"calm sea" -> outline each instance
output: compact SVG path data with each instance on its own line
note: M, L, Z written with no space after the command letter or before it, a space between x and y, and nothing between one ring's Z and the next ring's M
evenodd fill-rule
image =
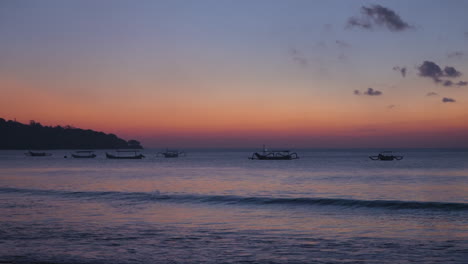
M396 151L405 157L400 161L372 161L367 156L378 154L377 150L298 150L301 159L288 161L269 161L247 160L254 150L189 150L186 157L167 159L155 156L158 150L143 150L147 158L142 160L110 160L105 158L104 151L97 151L98 157L94 159L72 159L69 151L52 151L52 157L27 157L20 151L0 151L0 263L107 263L111 264L128 263L468 263L468 150L419 150L404 149Z

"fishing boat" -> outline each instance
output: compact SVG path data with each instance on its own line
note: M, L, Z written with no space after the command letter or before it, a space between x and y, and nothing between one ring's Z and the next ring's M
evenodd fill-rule
M106 152L106 157L109 159L141 159L145 157L143 154L139 153L139 151L137 150L120 150L116 152L118 153L116 154L110 154ZM128 153L133 153L133 155L129 155ZM122 156L121 153L124 153ZM125 154L126 153L128 154Z
M171 150L167 149L163 152L158 152L157 155L160 156L160 155L165 157L166 158L176 158L180 156L184 156L186 155L185 152L183 152L176 150Z
M393 155L393 152L391 151L382 151L384 152L380 152L377 156L370 156L368 157L372 160L392 161L395 160L399 160L403 159L403 156L401 156Z
M248 158L254 160L286 160L299 159L299 157L296 152L292 152L288 150L274 150L270 151L265 148L265 146L263 146L263 151L260 153L256 152L252 154L252 156Z
M43 152L39 152L27 151L29 152L25 153L25 155L35 157L41 157L48 156L52 156L52 154L50 153Z
M94 154L94 151L77 151L74 153L70 155L74 158L95 158L96 156L96 154Z

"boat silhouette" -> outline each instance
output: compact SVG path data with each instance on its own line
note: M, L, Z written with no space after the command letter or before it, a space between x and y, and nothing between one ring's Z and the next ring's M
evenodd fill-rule
M399 160L403 159L403 156L401 156L393 155L393 152L391 151L382 151L384 152L380 152L377 156L370 156L368 157L372 160L392 161L395 160Z
M43 152L39 152L27 151L29 152L25 153L25 155L35 157L41 157L48 156L52 156L52 154L50 153Z
M272 150L270 151L266 149L264 144L263 149L264 150L260 153L256 152L252 154L252 156L248 159L255 160L286 160L299 159L299 157L296 152L292 152L288 150Z
M94 151L77 151L74 153L70 155L74 158L95 158L96 156L96 154L94 154Z
M143 154L139 153L139 151L137 150L120 150L115 152L117 152L117 154L110 154L106 152L106 158L111 159L141 159L145 157ZM133 153L133 155L120 155L120 153Z
M167 149L163 152L158 152L157 155L158 156L162 155L163 156L166 158L176 158L180 156L184 156L186 155L185 152L183 152L176 150L171 150Z

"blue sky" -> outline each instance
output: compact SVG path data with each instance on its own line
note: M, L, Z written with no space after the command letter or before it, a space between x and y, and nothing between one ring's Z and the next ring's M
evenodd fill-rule
M234 130L248 138L248 126L254 131L274 131L278 135L285 129L291 134L301 131L315 131L317 125L323 135L346 133L354 126L356 130L372 127L381 133L390 126L412 123L427 128L430 124L440 130L448 128L459 133L466 130L468 86L446 87L430 78L421 76L419 67L426 61L434 62L442 69L447 66L454 67L462 75L452 79L455 83L466 81L468 52L468 1L200 1L7 1L0 2L0 32L2 39L0 50L0 90L15 100L3 99L0 109L5 118L17 118L24 121L36 119L48 124L68 123L140 138L152 145L158 145L158 131L180 135L187 131L209 137L207 131L214 131L220 134ZM350 18L369 21L362 9L377 6L394 13L410 27L395 31L374 22L372 29L348 25ZM368 87L381 92L378 96L365 96ZM170 118L161 114L171 108L175 116ZM403 76L394 67L405 68L407 74ZM242 108L259 111L256 117ZM443 101L444 97L455 99L453 103ZM131 123L132 127L124 127L121 123ZM383 111L383 116L369 113ZM409 134L415 128L405 128ZM47 108L39 103L47 101ZM438 96L425 96L431 92ZM308 141L305 135L301 144ZM57 114L56 108L64 109Z

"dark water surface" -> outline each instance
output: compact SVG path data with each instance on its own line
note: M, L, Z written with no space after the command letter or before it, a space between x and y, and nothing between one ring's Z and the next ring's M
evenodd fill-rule
M468 150L399 150L406 157L400 161L372 161L367 156L377 154L375 150L298 150L301 159L289 161L254 161L246 159L252 151L219 151L195 150L188 152L188 156L175 159L156 158L156 150L145 150L146 160L107 160L100 150L96 159L63 159L70 151L52 151L52 157L26 157L22 151L0 151L0 263L255 263L468 263Z

